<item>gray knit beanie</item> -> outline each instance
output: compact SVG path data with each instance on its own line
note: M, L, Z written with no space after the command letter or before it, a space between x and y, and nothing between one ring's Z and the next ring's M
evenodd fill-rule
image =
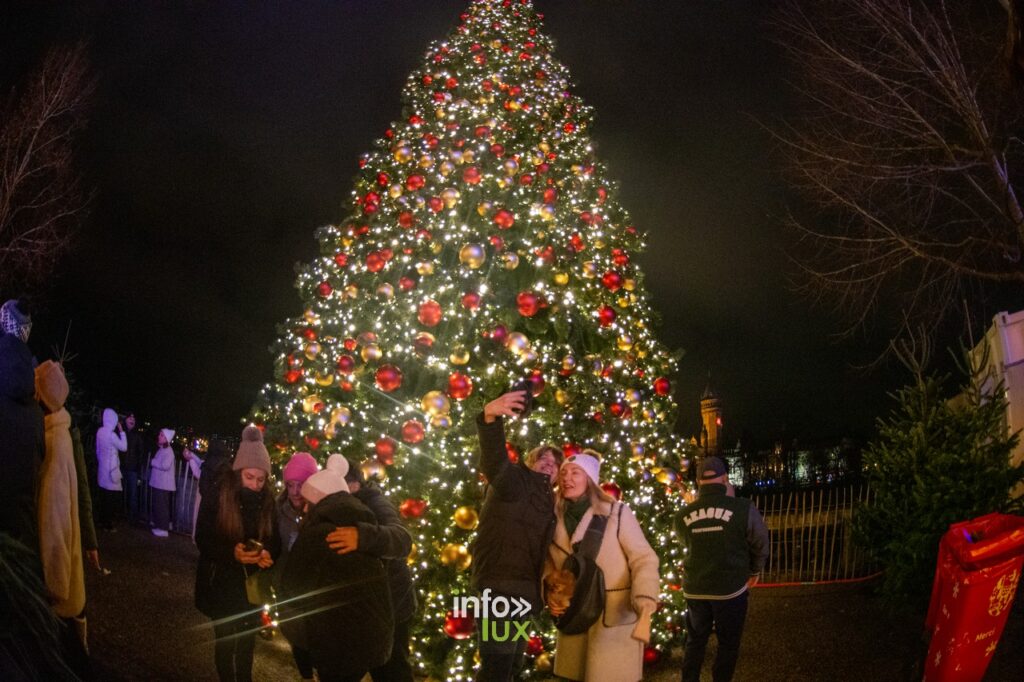
M269 454L263 442L263 435L259 428L250 424L243 429L242 436L232 468L236 471L251 468L260 469L266 472L269 476L271 472L271 464Z

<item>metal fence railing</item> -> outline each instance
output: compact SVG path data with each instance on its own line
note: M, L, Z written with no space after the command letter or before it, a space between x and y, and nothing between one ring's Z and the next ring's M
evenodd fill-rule
M760 579L765 583L824 582L862 578L877 572L878 567L852 540L852 512L859 506L871 504L872 496L870 488L864 484L852 484L846 486L756 495L751 498L764 518L770 534L771 554Z

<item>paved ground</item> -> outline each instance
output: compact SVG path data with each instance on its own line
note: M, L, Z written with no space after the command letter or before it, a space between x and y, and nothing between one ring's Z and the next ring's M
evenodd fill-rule
M205 618L194 609L192 599L196 551L189 538L177 536L159 540L145 530L121 526L116 533L100 532L101 560L112 573L106 577L87 571L90 635L95 666L100 680L215 680L210 629ZM863 587L851 588L777 588L755 590L735 682L806 680L867 680L879 682L921 679L914 666L924 651L920 642L921 620L907 614L891 613ZM989 682L1006 682L1024 680L1024 595L1019 592L1010 620L985 679ZM261 681L299 679L283 640L258 641L254 679ZM646 679L661 682L678 679L678 651L663 669L651 671Z

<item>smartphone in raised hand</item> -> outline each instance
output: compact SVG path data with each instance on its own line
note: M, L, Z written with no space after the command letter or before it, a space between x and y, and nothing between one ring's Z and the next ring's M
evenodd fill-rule
M524 418L528 416L533 407L532 383L527 379L521 379L512 385L510 390L514 392L517 391L523 391L525 395L523 407L518 414L519 418Z

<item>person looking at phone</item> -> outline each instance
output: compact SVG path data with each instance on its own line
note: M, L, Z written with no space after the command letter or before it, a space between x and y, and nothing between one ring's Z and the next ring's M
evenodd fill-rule
M248 681L252 679L252 665L256 634L260 626L259 613L247 599L246 578L255 572L270 568L278 556L281 544L270 481L271 463L259 429L248 425L242 432L242 439L229 475L224 476L218 490L209 496L203 495L196 528L196 543L200 552L197 568L195 599L197 608L212 619L215 636L214 657L220 681Z
M491 597L502 596L511 599L525 599L531 605L531 614L536 614L541 606L541 580L546 554L554 532L555 520L553 491L563 457L560 448L545 444L535 447L518 463L511 462L507 453L503 419L525 415L532 397L529 391L524 388L507 392L487 404L476 420L480 443L479 469L486 478L487 485L476 538L472 550L473 557L471 585L479 594L489 588ZM510 638L504 642L480 641L481 666L475 679L484 682L512 680L522 666L526 640Z

